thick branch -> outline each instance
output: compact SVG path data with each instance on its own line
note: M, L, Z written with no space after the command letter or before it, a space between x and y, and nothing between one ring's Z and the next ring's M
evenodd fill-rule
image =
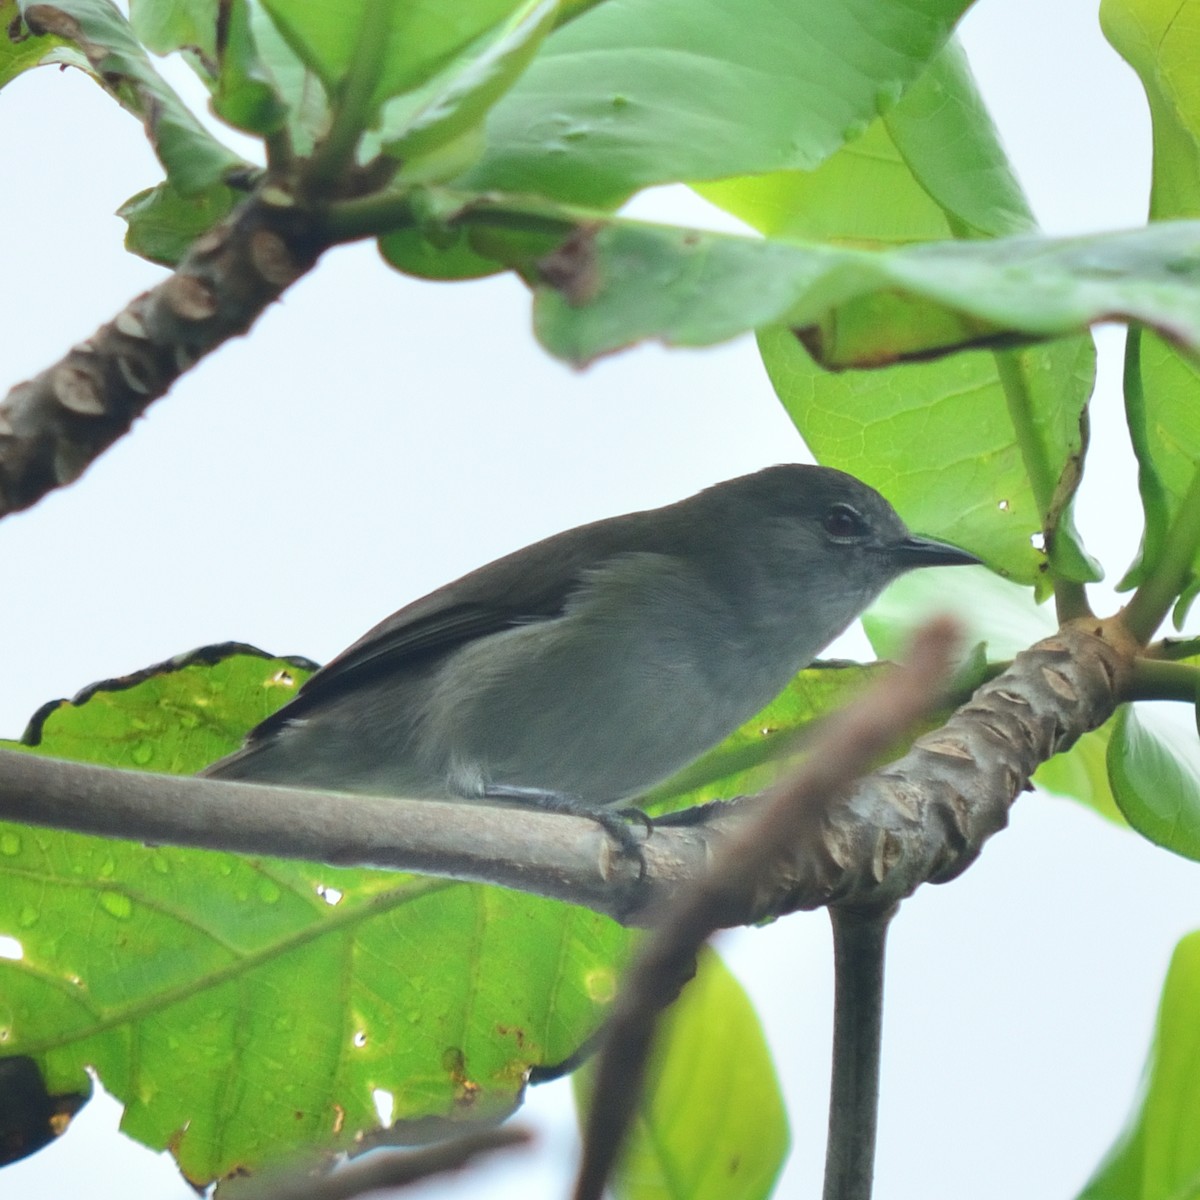
M615 853L608 837L589 819L523 808L341 795L205 779L131 773L15 752L0 752L0 819L141 841L403 870L492 883L574 902L634 925L647 922L654 907L704 869L715 844L736 832L761 804L756 798L718 807L696 827L656 827L644 844L645 872ZM722 914L722 924L733 925L833 902L888 907L926 881L944 882L972 862L988 836L1005 825L1009 807L1040 763L1107 719L1120 696L1130 661L1089 627L1069 627L1018 656L1008 671L985 685L943 728L918 740L910 753L859 783L842 804L811 828L802 848L783 857Z
M1006 825L1009 809L1042 762L1065 750L1111 715L1123 692L1132 664L1132 646L1107 640L1122 631L1116 625L1089 620L1072 624L1018 655L1006 672L987 683L940 728L918 739L908 753L860 782L844 802L829 812L799 855L761 882L752 910L766 914L838 903L883 909L905 898L924 882L943 883L957 876L977 857L986 839Z
M313 267L324 245L312 217L285 203L273 203L270 189L251 198L225 222L197 240L177 270L154 289L136 298L109 323L33 379L15 386L0 405L0 516L29 507L48 492L73 481L191 366L231 337L246 332L259 315L292 282Z

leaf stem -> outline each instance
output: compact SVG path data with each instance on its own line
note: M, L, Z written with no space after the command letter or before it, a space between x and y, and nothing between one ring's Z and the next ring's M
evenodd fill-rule
M1147 657L1161 660L1172 661L1196 657L1200 657L1200 637L1189 637L1185 638L1165 638L1147 647L1146 653Z
M1031 485L1040 520L1044 521L1053 499L1056 481L1034 422L1030 393L1014 352L1004 351L994 355L1010 418L1024 467Z
M1056 613L1060 625L1070 621L1088 617L1094 614L1087 596L1086 587L1081 582L1056 578L1054 582L1054 589Z
M491 195L411 188L384 191L331 204L324 214L324 231L333 243L345 242L383 235L414 226L426 218L448 225L467 225L539 234L568 236L587 217L580 212L521 197L499 199Z
M346 168L352 161L360 137L374 113L377 90L390 38L394 0L366 0L351 60L334 102L329 132L316 147L305 173L305 189L309 195L318 198L334 194Z
M324 231L332 244L351 242L413 227L419 223L419 207L416 194L412 190L382 192L350 200L333 202L323 213Z
M1152 564L1146 577L1123 612L1123 620L1129 632L1144 646L1167 616L1173 603L1186 586L1200 547L1200 465L1194 471L1190 485L1165 536L1160 554Z
M995 352L994 359L1020 454L1033 494L1051 568L1057 616L1060 623L1092 614L1083 583L1060 577L1055 571L1053 549L1058 519L1069 508L1069 497L1058 496L1060 481L1056 478L1034 420L1033 405L1026 379L1021 369L1016 352Z
M1134 660L1126 686L1121 689L1121 701L1148 700L1162 700L1179 701L1195 704L1200 696L1200 668L1194 665L1139 657Z

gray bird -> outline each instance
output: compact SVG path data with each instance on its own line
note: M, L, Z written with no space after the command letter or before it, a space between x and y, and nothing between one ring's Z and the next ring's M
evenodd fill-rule
M668 506L603 520L562 532L482 567L395 612L310 678L292 701L251 731L243 748L205 769L208 776L347 792L426 798L495 798L590 814L612 829L609 807L624 804L683 767L751 717L859 615L890 581L914 567L977 563L977 558L948 544L912 535L880 493L846 473L818 466L780 465L722 483Z

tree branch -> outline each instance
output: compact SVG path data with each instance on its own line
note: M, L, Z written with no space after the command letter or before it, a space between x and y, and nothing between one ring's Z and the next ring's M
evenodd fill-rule
M128 431L134 421L188 369L233 336L245 333L268 305L315 264L326 243L314 218L294 205L280 190L268 186L251 198L220 225L198 238L176 271L156 287L133 300L120 314L33 379L14 386L0 405L0 517L31 506L51 490L74 481L109 446Z
M834 1023L828 1133L822 1200L871 1200L876 1142L886 937L896 906L882 912L838 906L829 909L834 931L835 983Z
M207 779L126 772L13 751L0 751L0 819L111 837L245 853L414 871L505 886L578 904L631 924L646 924L656 906L704 869L712 852L761 807L759 798L722 805L693 827L657 826L644 842L645 873L618 853L591 819L519 807L344 795ZM1066 629L1019 655L1008 670L983 686L942 728L921 738L905 756L860 782L829 818L812 827L806 843L752 881L721 917L725 926L836 902L888 907L926 881L943 882L959 874L977 856L986 838L1006 824L1008 808L1041 763L1108 719L1122 694L1132 661L1128 648L1111 642L1112 623L1086 622Z

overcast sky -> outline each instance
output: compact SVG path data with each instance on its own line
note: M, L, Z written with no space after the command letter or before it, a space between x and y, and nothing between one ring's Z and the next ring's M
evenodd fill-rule
M41 702L199 645L233 639L325 660L403 602L501 553L584 520L676 499L716 480L805 454L769 388L750 339L704 353L639 349L578 374L544 357L529 336L527 295L511 280L432 286L385 270L369 246L333 251L243 338L200 365L77 484L0 525L4 586L0 593L0 733L14 737ZM903 908L891 945L877 1200L1072 1197L1115 1135L1132 1101L1168 956L1177 937L1200 923L1193 869L1063 800L1028 796L976 866L950 887L924 888ZM4 186L0 331L5 386L41 370L162 274L123 252L116 205L159 175L137 125L78 73L39 70L0 94L0 127L6 162L23 164ZM1140 224L1146 207L1150 130L1137 81L1101 39L1089 0L983 0L962 31L973 66L1040 221L1054 234ZM723 937L721 946L761 1007L786 1085L795 1145L780 1197L819 1195L831 995L827 920L815 913ZM95 1100L62 1142L0 1175L0 1197L85 1193L93 1200L191 1196L169 1163L116 1136L117 1105ZM1140 526L1133 468L1121 435L1118 330L1100 336L1105 375L1093 407L1094 443L1078 519L1089 547L1117 578L1137 545ZM548 1133L543 1173L509 1172L514 1195L559 1196L558 1165L571 1146L560 1095L534 1098ZM676 190L642 201L637 212L685 222L720 220L689 194Z

